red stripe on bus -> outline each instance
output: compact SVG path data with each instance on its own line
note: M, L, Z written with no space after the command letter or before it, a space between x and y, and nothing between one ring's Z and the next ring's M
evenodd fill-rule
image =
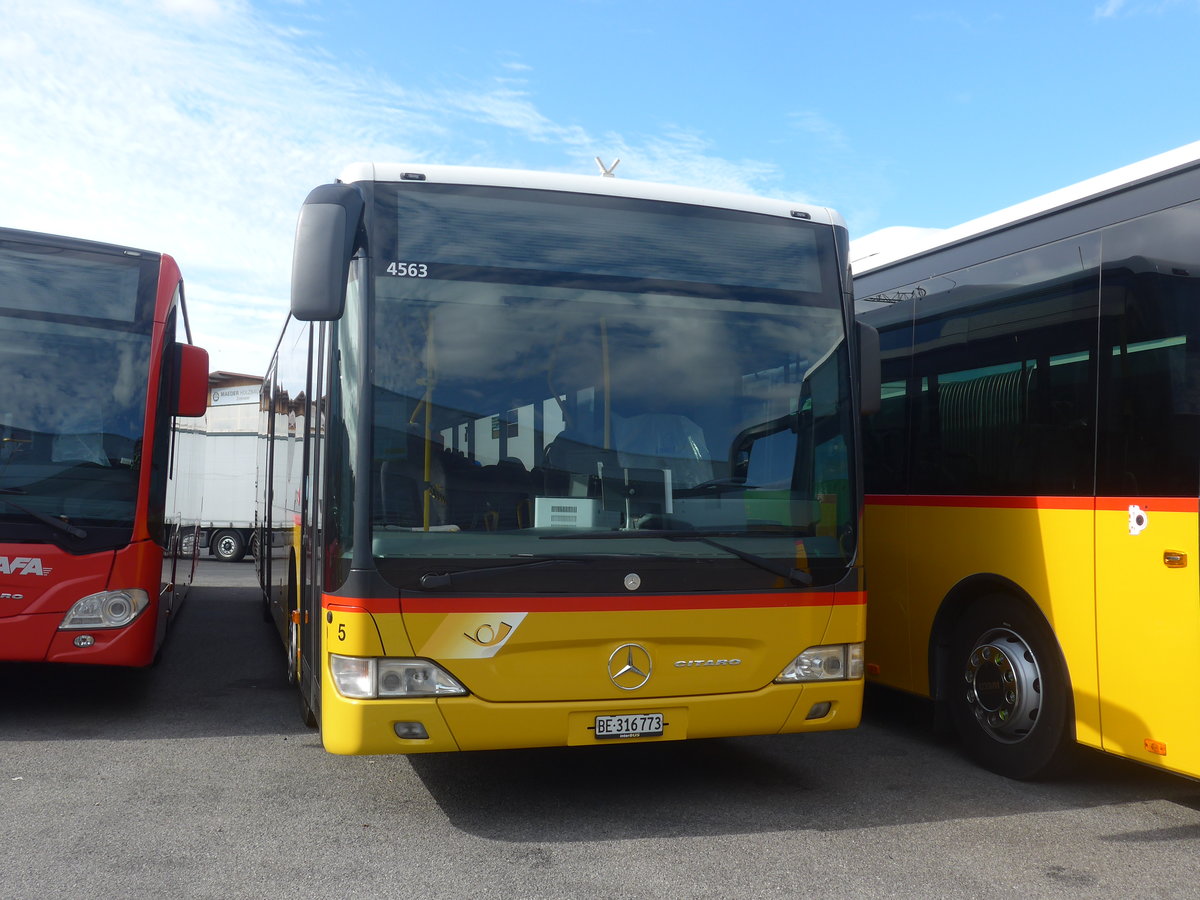
M1151 497L1092 497L1024 496L1018 497L988 496L866 495L866 505L956 508L1006 509L1039 509L1124 511L1134 504L1148 511L1195 513L1200 512L1200 500L1195 498Z
M1055 509L1092 510L1096 499L1089 497L978 496L972 495L935 496L927 495L867 495L866 500L867 505L961 508L1034 509Z
M542 612L607 612L718 609L857 606L866 605L866 592L862 591L774 594L720 595L668 595L505 597L413 596L399 598L354 598L324 595L323 608L333 611L383 613Z
M1200 499L1194 498L1149 497L1137 497L1121 498L1104 497L1096 499L1096 509L1104 511L1127 511L1130 506L1135 505L1146 511L1152 511L1186 513L1195 513L1200 512Z

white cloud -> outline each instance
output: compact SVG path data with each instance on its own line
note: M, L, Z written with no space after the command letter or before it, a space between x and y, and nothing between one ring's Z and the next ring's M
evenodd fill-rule
M769 164L721 159L703 137L685 129L652 136L591 135L578 125L557 123L542 114L525 87L509 80L455 91L395 84L379 73L306 49L305 36L278 28L241 0L60 0L52 4L0 0L0 121L0 222L8 226L100 239L168 252L177 258L185 275L193 331L210 351L213 368L263 372L286 313L293 230L299 206L309 189L332 179L345 164L362 159L530 166L594 172L593 156L623 157L622 175L753 193L779 175ZM508 72L528 72L530 67L511 61L499 65Z
M820 141L824 148L841 151L847 149L850 143L841 127L819 112L809 110L791 114L789 118L797 129L811 137Z
M226 2L222 0L157 0L158 4L165 13L174 16L184 16L197 21L211 22L224 18L231 13L242 9L241 4Z
M607 164L618 158L622 160L619 171L621 176L640 180L680 184L741 193L763 193L763 186L778 174L772 164L750 160L733 161L720 157L713 152L711 142L699 134L683 129L673 129L660 136L643 136L633 140L617 134L610 134L599 140L578 140L571 142L567 149L570 156L579 161L580 171L596 171L594 157L598 155Z
M1147 14L1159 14L1164 13L1173 8L1182 6L1191 7L1195 10L1200 10L1200 4L1195 0L1132 0L1106 0L1094 9L1094 18L1111 18L1124 17Z
M133 16L125 5L65 1L52 4L0 3L9 32L0 59L0 107L6 126L0 148L0 218L6 225L107 240L166 251L177 257L187 279L191 318L198 331L213 335L213 367L263 369L285 308L291 236L298 207L308 187L327 181L351 155L408 155L414 150L381 139L384 124L360 113L347 114L342 98L356 90L339 72L315 60L305 59L239 6L176 0ZM275 309L270 327L243 320L246 303L231 300L235 290ZM257 333L258 354L226 354L224 344L245 346L245 333ZM409 122L404 130L420 134L419 123Z

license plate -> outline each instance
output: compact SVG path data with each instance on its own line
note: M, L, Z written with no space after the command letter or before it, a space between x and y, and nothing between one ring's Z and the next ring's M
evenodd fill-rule
M614 739L661 736L664 732L664 717L661 713L635 714L604 716L596 716L594 726L594 731L596 739Z

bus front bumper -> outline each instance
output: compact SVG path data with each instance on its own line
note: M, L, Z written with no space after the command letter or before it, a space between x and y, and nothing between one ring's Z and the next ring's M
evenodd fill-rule
M355 700L342 697L326 680L322 689L321 731L325 749L336 754L404 754L447 751L596 745L848 729L856 727L861 719L863 684L862 679L801 684L774 684L753 693L579 702L492 703L473 696L398 700ZM662 716L662 735L609 738L596 737L597 716ZM401 736L424 732L423 738Z

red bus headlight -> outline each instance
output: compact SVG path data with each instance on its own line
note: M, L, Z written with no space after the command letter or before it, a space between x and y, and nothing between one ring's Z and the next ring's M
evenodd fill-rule
M118 628L129 624L149 606L149 597L145 591L138 589L124 589L113 591L105 591L89 595L78 600L65 615L58 630L88 630Z

